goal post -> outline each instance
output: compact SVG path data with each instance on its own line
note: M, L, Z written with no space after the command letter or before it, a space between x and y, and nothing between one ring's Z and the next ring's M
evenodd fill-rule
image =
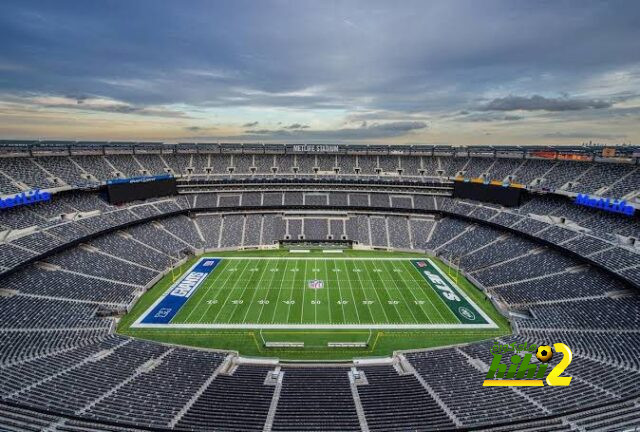
M452 251L448 258L447 272L448 276L458 284L459 282L460 266L462 255L455 256Z
M169 251L169 258L171 270L171 276L172 282L176 282L177 277L179 277L179 272L177 268L176 267L177 262L179 262L179 260L174 261L174 259L173 255L171 251Z

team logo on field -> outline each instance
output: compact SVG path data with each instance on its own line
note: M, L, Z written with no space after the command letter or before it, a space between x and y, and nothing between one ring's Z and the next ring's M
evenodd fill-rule
M215 263L215 261L205 261L203 265L204 267L208 267L214 265Z
M417 266L421 268L426 266L426 263L423 261L418 261L417 264Z
M153 316L157 318L162 318L167 316L171 311L173 309L169 308L162 308Z
M316 279L314 280L310 280L308 283L308 287L312 289L322 289L324 286L324 282L321 280Z
M458 312L465 318L472 321L476 318L474 313L470 310L467 308L463 306L461 306L458 308Z

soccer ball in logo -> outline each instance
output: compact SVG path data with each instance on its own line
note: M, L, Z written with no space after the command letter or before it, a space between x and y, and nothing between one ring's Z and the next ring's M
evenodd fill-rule
M545 363L551 360L553 354L550 346L542 345L537 348L536 357L540 362Z

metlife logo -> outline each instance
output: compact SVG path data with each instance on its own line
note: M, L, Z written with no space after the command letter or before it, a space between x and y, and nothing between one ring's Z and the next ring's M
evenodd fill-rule
M51 196L50 192L42 191L39 189L24 192L3 198L0 198L0 210L3 210L20 206L32 204L38 202L49 201L51 200Z
M609 198L594 198L584 194L578 194L575 199L575 203L579 205L590 207L613 213L623 214L629 216L633 216L635 212L635 208L623 200L613 200Z

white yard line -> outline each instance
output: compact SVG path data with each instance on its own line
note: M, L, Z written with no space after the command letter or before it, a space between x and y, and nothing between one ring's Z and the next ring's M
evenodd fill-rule
M377 307L381 309L384 316L387 322L389 322L389 320L384 307L383 306L377 292L377 288L373 287L375 281L373 279L363 278L360 272L358 272L357 277L360 287L360 289L363 293L367 301L372 301L372 304L367 304L367 309L372 322L376 321L374 314L372 310L372 305L375 303ZM374 291L378 299L378 303L374 302L372 298L370 298L366 291ZM366 271L367 267L366 263L362 263ZM365 285L369 284L369 286Z
M385 308L381 299L379 295L378 289L372 287L377 299L378 299L378 303L382 311L387 323L391 323L390 322L389 318L386 312L386 308ZM370 280L370 282L375 282L372 280ZM376 267L375 266L374 270L378 268ZM372 313L372 317L373 319L373 315ZM366 268L366 263L365 266Z
M226 267L226 263L222 261L218 264L218 268L214 269L214 272L217 271L216 277L209 281L205 281L205 284L201 287L207 290L201 298L191 310L185 319L188 322L192 314L199 309L200 305L205 299L209 290L222 276L226 274L224 270ZM210 304L209 306L198 320L201 321L208 311L211 306ZM219 287L215 292L214 301L221 291ZM231 276L228 276L226 280L223 282L222 286L225 286ZM189 302L188 300L183 306L184 308Z
M230 323L234 316L240 304L244 304L244 295L249 285L245 283L240 294L239 298L231 301L240 301L243 303L234 303L233 310L229 316L228 323ZM238 285L239 281L243 280L242 276L245 272L249 266L249 261L241 272L240 278L236 280L230 292L233 292L234 288ZM251 261L251 269L256 261ZM250 278L247 280L249 281L252 279Z
M431 300L429 294L425 290L424 286L426 285L437 297L438 295L434 289L429 282L420 275L418 279L414 274L418 271L412 263L408 262L405 265L405 267L409 267L408 272L421 289L421 290L431 305L433 309L440 317L443 321L447 321L440 311ZM443 300L439 296L438 299L443 306L445 308L450 311L456 321L460 322L456 315L452 312ZM419 278L422 278L421 281Z
M398 281L397 283L395 279L392 281L396 288L396 290L402 299L406 304L407 302L407 309L408 309L411 316L416 323L419 322L415 315L411 309L411 305L407 300L407 298L402 291L398 285ZM394 272L395 274L396 267L391 266L391 271L389 272ZM415 295L413 298L414 298L415 301ZM402 315L399 316L402 317ZM384 263L387 264L389 263Z
M209 290L222 276L227 274L222 270L226 269L226 265L221 265L225 262L221 262L220 265L219 272L215 280L213 280L209 283L202 287L207 290L202 297L198 302L191 310L185 320L189 320L192 314L196 312L200 308L200 304L204 301L207 295ZM224 281L220 287L215 287L216 289L214 291L215 295L212 300L217 301L218 297L223 291L223 289L231 278L230 274ZM208 305L204 311L198 320L199 323L207 315L210 309L213 305L213 303ZM185 305L189 303L188 301Z
M317 309L318 299L317 297L318 289L314 289L314 323L317 324ZM313 280L317 279L315 269L318 269L316 260L314 260L313 275Z
M292 305L295 304L295 299L293 299L296 283L297 283L296 276L294 276L293 283L292 283L290 288L291 292L290 293L289 300L287 311L287 315L286 322L288 323L290 319L290 313ZM297 271L293 272L298 276L300 268L299 270L296 264L295 270Z
M326 279L327 283L325 287L327 295L327 301L329 318L329 322L332 323L333 322L332 317L332 311L331 313L332 308L330 294L328 283L329 281L328 267L325 263L324 266L326 277Z
M389 299L388 304L389 304L389 300L390 302L400 301L399 300L393 299L389 292L389 290L386 285L383 285L384 291L386 292L387 296L390 300ZM402 320L402 315L399 310L397 304L391 303L391 304L394 308L395 309L399 319ZM388 272L388 270L383 270L385 271L391 275L394 273L392 272ZM393 279L394 278L390 279L393 280Z
M359 286L358 288L363 294L365 293L364 289L360 275L360 272L355 272L357 277ZM365 305L372 322L374 321L373 316L371 312L371 305L367 304L366 305L363 303L364 307ZM351 278L349 278L349 284L351 288L352 292L352 297L353 295L353 284ZM354 297L354 303L356 307L356 312L358 307L358 306L355 301L355 295ZM358 314L359 323L363 322L360 320L359 313ZM369 301L369 299L365 298L365 301ZM346 265L345 263L345 267L346 269ZM365 296L366 297L366 293Z
M255 298L256 295L262 285L262 280L267 267L265 264L261 273L260 278L258 281L258 286L254 288L254 292L250 302L249 306L246 311L243 318L243 322L244 324L254 302ZM255 265L260 265L262 261L258 261Z
M341 270L337 267L334 267L338 264L334 264L334 266L332 270L336 275L339 294L340 296L340 300L339 300L342 311L343 317L343 322L346 323L347 319L343 302L343 298L341 289L340 284L340 280L338 274Z
M410 312L416 323L420 322L419 321L416 317L412 310L411 305L409 301L407 301L407 297L404 293L399 287L397 282L394 279L394 283L395 285L397 290L400 294L407 304L407 308ZM413 293L413 291L409 288L408 288L413 298L415 303L414 304L418 305L423 312L424 312L424 308L418 302L418 300ZM406 284L406 280L400 280L405 284ZM397 268L392 266L394 271ZM427 316L426 312L425 311L425 316Z
M220 306L219 310L218 311L213 319L213 322L217 322L219 316L230 297L233 292L233 289L229 289L228 292L227 296L226 296L224 301ZM250 261L247 261L243 270L244 271L248 265ZM237 282L237 279L232 285L232 287L234 287ZM235 271L231 272L229 272L235 274ZM207 311L208 313L208 309L207 307Z
M282 291L282 286L284 279L283 277L283 281L281 281L276 300L276 304L274 310L271 321L273 323L276 316L277 311L279 306L279 301L280 295ZM286 275L286 274L288 263L285 263L285 268L283 274Z
M306 272L307 270L307 264L305 260L304 266L305 265L303 274L302 293L303 293L301 307L301 316L300 321L301 325L303 323L304 315L304 308L305 292L307 288L305 282L306 284L307 278Z
M351 279L351 277L347 278L352 298L352 299L357 318L358 320L358 325L362 322L360 318L358 307L355 296ZM348 268L344 262L342 263L345 269L345 272L348 272ZM353 271L357 274L359 273L357 272ZM356 269L351 269L354 270Z
M277 272L277 268L276 267L276 271L271 271L275 269L273 268L269 269L271 270L269 271L273 273L269 287L265 296L266 300L269 300L269 295L271 291L273 288L273 283L276 279ZM264 302L261 306L259 314L256 320L256 322L260 322L260 319L266 305ZM277 304L275 306L277 309Z

